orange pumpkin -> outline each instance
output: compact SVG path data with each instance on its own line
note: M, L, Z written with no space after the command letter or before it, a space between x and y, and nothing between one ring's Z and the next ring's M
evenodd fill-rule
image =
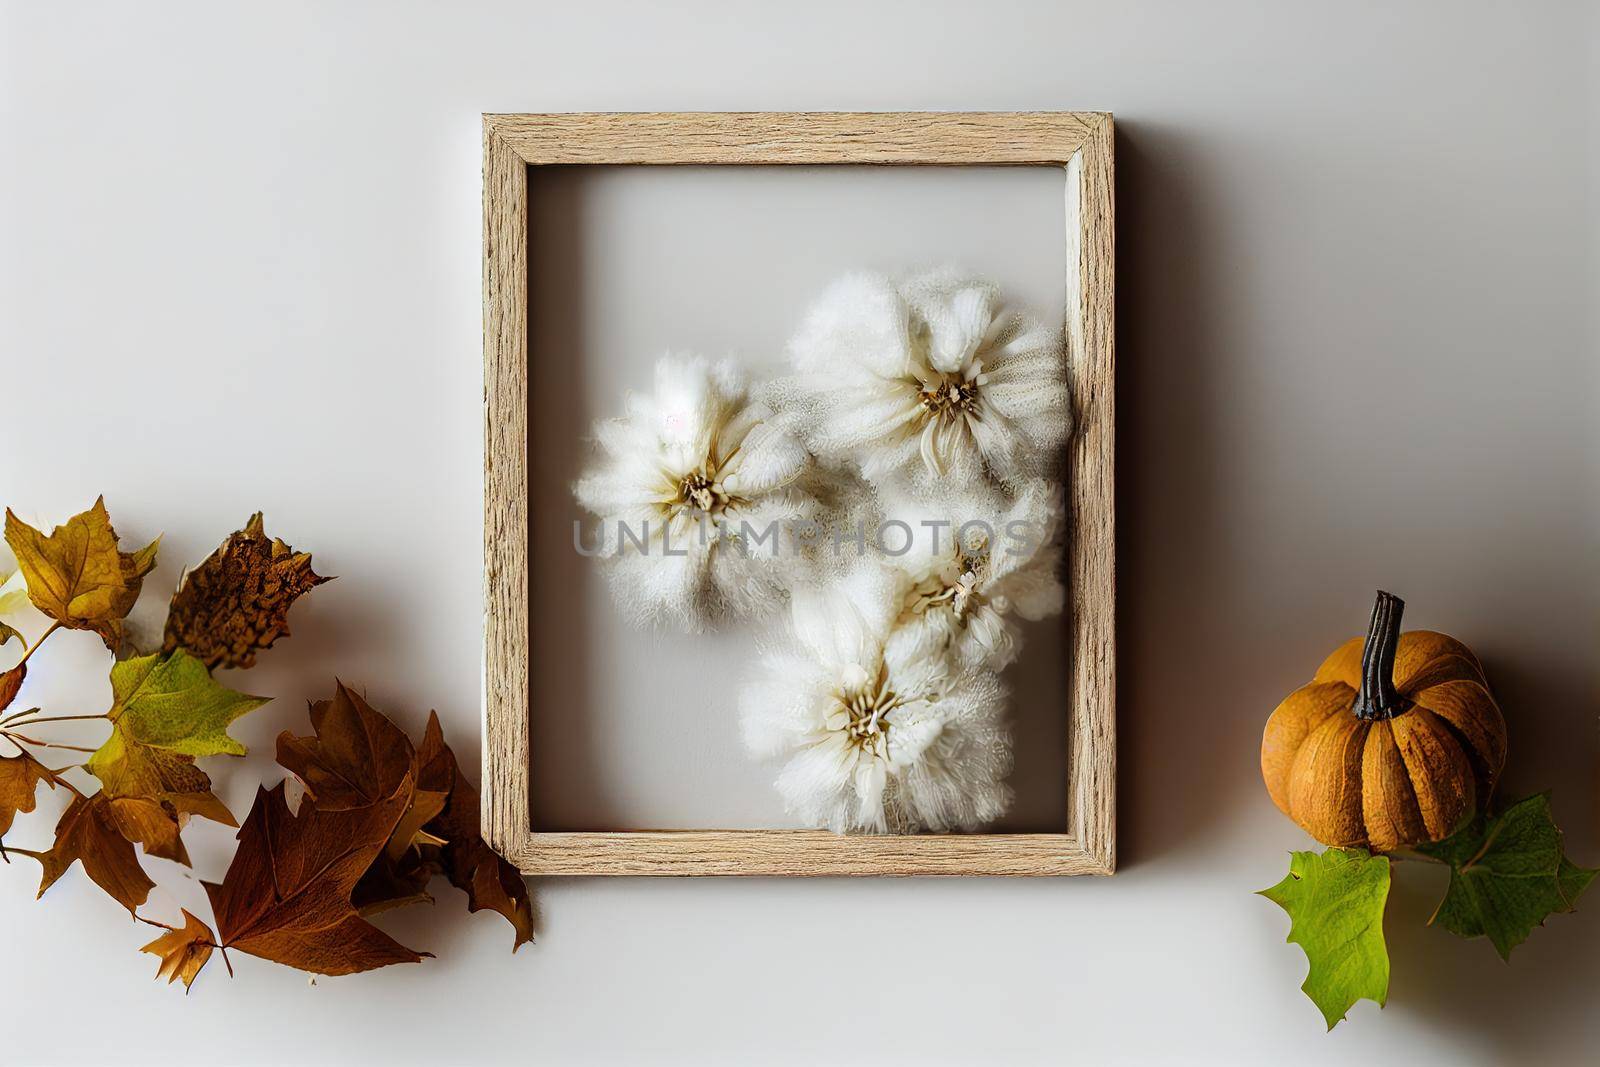
M1325 660L1310 683L1294 692L1275 709L1264 730L1261 755L1263 778L1276 805L1323 845L1368 848L1380 852L1448 837L1488 799L1505 761L1506 727L1475 655L1456 639L1430 631L1399 632L1404 602L1389 593L1378 592L1367 636L1348 641Z

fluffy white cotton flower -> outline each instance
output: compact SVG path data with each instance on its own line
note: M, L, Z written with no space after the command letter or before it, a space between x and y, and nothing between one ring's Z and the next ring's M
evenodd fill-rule
M968 494L931 506L903 500L889 505L887 514L907 529L908 551L891 559L904 576L900 589L900 612L889 644L906 657L950 655L959 667L982 665L999 671L1015 660L1022 644L1017 619L1035 621L1061 612L1066 597L1059 574L1062 557L1060 536L1066 513L1060 488L1042 479L1030 479L1010 502L990 494Z
M789 384L797 408L806 412L809 445L820 459L854 463L868 479L905 473L924 486L949 479L958 484L985 475L1003 484L1044 470L1067 436L1070 420L1062 342L1056 332L1003 304L994 285L941 270L897 284L875 273L852 275L833 284L807 314L789 349L797 374Z
M885 643L899 609L899 581L889 568L873 562L834 587L796 589L790 605L798 648L766 654L759 675L744 688L739 699L743 736L753 755L783 761L775 783L789 811L807 824L841 832L889 832L971 830L998 818L1010 805L1011 740L1004 723L1006 691L992 670L956 670L948 657L906 654Z
M574 486L578 502L601 519L598 531L579 532L580 545L604 557L618 602L639 622L668 622L696 632L722 616L756 617L782 606L793 559L791 531L809 521L816 504L805 485L812 458L793 428L793 416L777 414L754 397L735 363L669 355L657 362L653 394L628 396L623 417L598 422L594 430L602 454Z

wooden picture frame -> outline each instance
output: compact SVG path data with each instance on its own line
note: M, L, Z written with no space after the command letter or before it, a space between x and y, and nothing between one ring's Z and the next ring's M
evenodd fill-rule
M857 113L493 114L484 116L485 553L486 605L482 830L487 841L527 875L1105 875L1114 872L1115 708L1113 245L1113 124L1109 113L1037 112L1033 113ZM1066 171L1068 271L1065 321L1074 419L1065 486L1070 510L1067 556L1069 686L1063 703L1069 726L1067 827L1064 833L851 835L809 830L535 832L530 807L530 600L528 484L528 167L558 164L714 164L1057 165Z

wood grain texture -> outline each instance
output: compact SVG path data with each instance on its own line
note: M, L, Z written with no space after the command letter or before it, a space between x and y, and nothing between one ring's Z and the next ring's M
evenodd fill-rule
M484 197L485 578L484 737L481 814L485 840L503 853L515 849L529 828L528 708L530 692L529 532L527 486L528 363L527 358L527 170L519 156L485 124Z
M1070 623L1069 706L1071 710L1069 799L1074 808L1072 824L1085 851L1109 872L1115 869L1115 669L1114 294L1113 125L1106 115L1068 167L1077 178L1078 283L1073 308L1069 308L1069 376L1076 422L1070 450L1068 491L1072 518L1067 562Z
M524 871L550 875L749 876L959 876L968 875L1041 876L1109 873L1068 834L837 835L827 831L791 830L711 831L533 833L510 859Z
M812 113L640 113L487 115L485 124L530 165L575 164L967 164L1064 164L1105 116L1094 113L850 113L816 112Z
M540 875L1109 875L1115 868L1114 298L1113 128L1110 116L1099 113L738 114L484 115L486 595L483 828L486 839L525 873ZM1069 599L1068 792L1067 832L1059 834L848 836L804 830L535 833L529 806L530 618L527 440L528 415L527 166L557 164L861 164L953 165L1050 164L1066 168L1069 270L1065 322L1075 422L1067 476L1072 518L1067 567Z

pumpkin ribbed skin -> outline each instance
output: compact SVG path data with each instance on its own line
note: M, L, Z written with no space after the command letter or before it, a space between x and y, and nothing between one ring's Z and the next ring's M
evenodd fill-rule
M1506 757L1506 730L1476 656L1456 639L1430 631L1412 631L1392 640L1392 685L1378 707L1364 700L1381 675L1372 658L1373 636L1352 639L1325 660L1310 683L1287 697L1271 715L1264 732L1261 753L1263 777L1273 800L1281 810L1325 846L1366 847L1379 852L1446 838L1489 797ZM1398 608L1394 610L1393 629L1398 632ZM1366 706L1368 718L1356 713Z

